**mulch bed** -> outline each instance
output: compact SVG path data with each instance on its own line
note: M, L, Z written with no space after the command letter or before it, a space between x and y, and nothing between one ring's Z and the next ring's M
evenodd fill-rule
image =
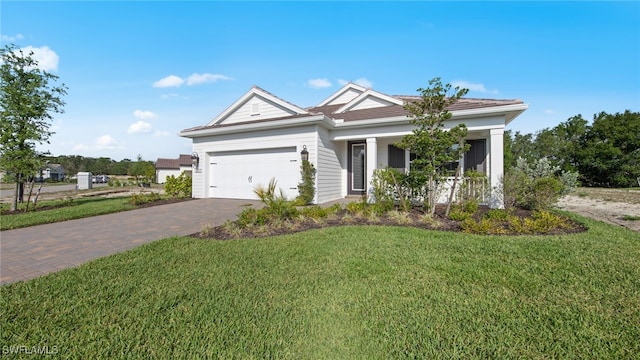
M229 233L223 225L218 226L195 233L189 236L203 239L226 240L241 238L258 238L289 234L315 229L338 226L361 225L402 226L419 228L427 230L433 230L457 232L463 232L460 221L453 220L444 216L445 207L437 207L432 221L426 222L423 218L424 213L414 209L407 216L411 219L410 223L400 222L396 219L386 215L379 216L375 221L365 216L360 217L348 215L347 211L343 210L335 216L318 220L307 218L303 221L295 220L288 226L273 226L269 224L245 229L240 229L234 233ZM569 226L565 228L557 228L540 235L559 235L583 232L588 230L585 226L568 218L563 217ZM521 219L531 217L532 211L519 209L511 214ZM478 222L490 208L481 205L473 217ZM510 233L504 235L520 235L518 234ZM504 227L508 227L505 222Z

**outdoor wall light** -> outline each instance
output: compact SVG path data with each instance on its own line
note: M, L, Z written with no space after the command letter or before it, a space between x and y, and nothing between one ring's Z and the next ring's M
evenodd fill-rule
M193 167L197 169L199 164L199 157L197 152L193 152L191 156L192 164Z
M308 153L306 145L303 145L303 148L300 154L301 154L301 157L302 161L308 161L309 155L309 151Z

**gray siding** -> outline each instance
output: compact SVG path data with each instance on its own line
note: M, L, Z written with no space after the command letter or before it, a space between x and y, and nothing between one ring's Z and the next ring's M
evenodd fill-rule
M328 130L319 127L318 132L317 161L316 168L318 168L316 185L317 189L316 199L317 203L322 203L344 197L343 187L346 187L345 183L346 181L343 176L346 165L341 162L342 157L337 143L331 142Z

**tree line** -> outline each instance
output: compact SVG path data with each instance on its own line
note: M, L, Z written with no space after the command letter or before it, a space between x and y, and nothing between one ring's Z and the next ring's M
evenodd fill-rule
M92 174L121 175L125 175L141 177L145 177L151 173L152 179L155 175L155 162L143 160L141 156L138 156L137 160L125 159L118 161L112 159L108 157L100 157L96 158L77 155L62 155L60 156L44 156L44 162L51 164L59 164L64 168L66 176L69 177L80 172L91 172Z
M554 166L565 172L577 172L579 180L583 186L594 187L627 187L640 186L640 113L627 110L622 113L609 114L605 112L596 113L591 124L580 115L574 116L552 128L546 128L533 134L523 134L519 132L505 131L504 139L505 171L516 166L519 157L532 164L545 157Z

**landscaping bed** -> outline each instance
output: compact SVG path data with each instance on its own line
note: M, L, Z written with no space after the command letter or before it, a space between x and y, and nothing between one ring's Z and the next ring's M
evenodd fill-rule
M339 205L323 209L317 206L301 207L298 214L287 219L268 217L264 222L258 219L254 221L245 219L241 212L237 220L213 227L206 226L199 232L191 235L195 237L206 239L227 240L241 238L256 238L295 233L312 229L350 225L371 225L404 226L432 230L500 235L559 235L583 232L588 229L581 223L557 213L539 212L521 209L505 210L492 210L485 206L479 206L476 211L460 220L455 220L445 215L445 206L437 206L433 217L426 216L420 209L413 209L406 213L394 210L379 214L367 209L367 205L360 203L351 203L344 207ZM249 212L259 212L259 210Z

